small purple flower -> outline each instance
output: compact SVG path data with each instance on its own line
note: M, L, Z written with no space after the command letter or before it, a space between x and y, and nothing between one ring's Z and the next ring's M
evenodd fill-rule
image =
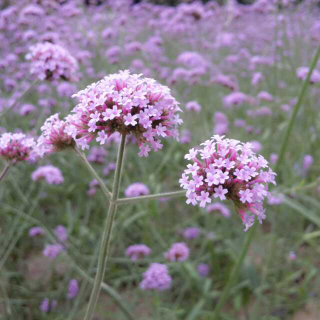
M47 313L51 311L56 307L57 303L57 301L55 300L50 301L48 298L45 298L41 303L40 308L42 312Z
M314 161L313 157L310 155L308 154L304 156L303 163L303 167L302 172L303 170L303 175L306 176L308 172L308 171L313 163Z
M218 211L226 218L230 218L231 214L229 208L221 203L218 202L216 203L211 204L206 208L208 212L211 212Z
M151 253L151 249L147 246L143 244L135 244L137 245L132 245L127 248L125 253L132 261L136 261L143 258L147 256Z
M201 110L201 106L198 102L194 101L191 101L187 103L186 106L186 110L191 111L200 112Z
M140 284L140 288L143 290L149 290L164 291L169 289L171 285L172 279L169 274L167 266L163 264L157 263L152 263L147 270L143 274L143 279L141 283Z
M78 282L76 279L72 279L72 281L71 279L68 286L68 290L67 297L69 299L74 299L78 294L79 289Z
M126 197L136 197L144 195L148 195L150 192L148 188L145 184L137 182L130 185L126 188L125 192L124 192Z
M200 229L196 227L188 227L190 228L186 228L183 232L183 236L184 238L189 240L194 239L198 237L199 237L200 233Z
M29 229L29 236L32 237L39 235L43 235L45 233L42 227L36 226L37 227L33 227Z
M292 261L296 259L296 255L294 251L291 251L289 254L289 259Z
M54 232L60 242L64 242L66 241L68 237L68 233L67 229L63 226L62 225L58 225L55 229Z
M181 242L182 243L174 243L167 252L164 253L164 257L170 261L173 262L177 261L181 262L187 260L189 256L189 249L185 243Z
M53 244L51 245L46 245L46 246L43 251L43 255L49 257L51 259L53 259L57 258L57 257L63 249L63 246L59 244Z
M199 276L203 277L207 277L209 273L210 269L209 265L204 263L200 263L199 265L198 263L197 269Z
M45 165L47 166L42 166L37 169L33 172L31 176L33 181L37 181L41 179L45 179L45 181L49 184L54 184L58 185L64 182L64 179L60 170L60 169L55 167L51 165Z

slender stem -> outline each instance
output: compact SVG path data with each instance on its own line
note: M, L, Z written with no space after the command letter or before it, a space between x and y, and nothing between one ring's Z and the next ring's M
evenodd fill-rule
M11 163L7 163L4 169L0 175L0 181L2 181L7 174L11 166Z
M111 193L100 177L91 165L89 161L87 159L85 155L78 147L74 147L74 149L77 154L83 161L86 166L91 173L98 182L103 192L109 201L110 199L111 201L112 195Z
M281 163L282 163L288 144L289 139L294 126L295 121L299 110L302 104L303 99L305 95L312 73L316 66L320 56L320 45L319 45L310 67L309 71L301 89L298 98L297 102L291 115L291 116L287 130L283 141L281 147L279 155L278 160L275 167L275 172L277 172Z
M90 299L84 320L92 320L96 306L99 296L101 288L101 284L103 280L105 272L107 259L109 251L110 243L112 232L113 223L114 223L117 206L117 201L119 193L119 189L120 185L125 146L126 136L122 135L118 153L115 173L113 185L113 191L108 213L100 249L97 272L93 289L91 293Z
M29 93L32 89L39 81L39 79L36 79L26 88L18 98L3 111L0 115L0 116L4 116L7 112L8 111L16 106L16 105L25 95Z
M134 203L143 200L155 200L161 198L170 198L184 196L186 193L186 191L176 191L172 192L162 193L157 194L142 196L136 197L122 198L117 200L117 204L119 205L123 204Z
M243 247L239 257L234 267L226 285L215 308L214 317L213 315L213 320L219 320L221 311L229 295L229 292L232 286L238 275L245 257L254 235L254 233L258 223L256 221L248 233L246 241Z

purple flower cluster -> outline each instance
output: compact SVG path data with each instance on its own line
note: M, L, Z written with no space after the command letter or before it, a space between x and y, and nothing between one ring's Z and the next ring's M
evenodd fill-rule
M55 114L46 119L44 124L41 128L42 133L38 139L37 144L38 149L41 156L47 153L51 153L60 151L68 147L73 147L75 144L73 138L67 134L66 129L67 123L64 121L59 119L59 114Z
M275 183L275 178L276 174L268 167L268 162L260 155L256 155L252 150L252 145L249 143L242 143L236 140L227 139L222 136L215 135L211 139L202 143L203 148L199 150L191 148L185 158L194 162L188 165L180 180L181 187L187 190L187 203L195 206L198 202L203 208L212 201L211 197L218 198L222 201L227 199L232 200L245 226L245 232L254 222L256 216L261 224L265 216L265 211L263 208L263 199L269 196L267 188L268 183ZM201 161L196 157L200 155Z
M76 73L78 69L78 64L75 58L64 48L59 45L48 42L40 43L35 45L30 48L30 52L26 55L26 59L31 61L31 74L35 74L40 80L58 80L60 79L69 81L71 80L75 80Z
M183 243L174 243L167 252L164 253L164 257L170 261L171 262L179 261L180 262L187 260L189 256L189 249L186 244L182 242Z
M155 80L147 78L142 78L141 75L131 74L127 71L121 71L120 73L107 76L100 81L92 84L73 96L79 98L79 104L73 109L73 113L66 118L67 124L66 132L76 140L77 145L84 149L88 148L91 141L95 139L99 144L104 144L110 135L116 132L127 135L131 134L136 138L140 149L139 156L147 156L151 150L157 151L163 147L159 138L171 137L178 138L177 126L183 122L178 114L181 110L178 106L178 102L171 96L169 88L158 84Z
M58 185L62 183L63 183L64 179L60 170L60 169L51 165L45 165L47 166L42 166L37 169L33 172L31 176L33 181L37 181L41 179L45 179L45 181L49 184L54 184Z
M132 261L136 261L143 258L147 256L151 253L151 249L147 246L143 244L135 244L137 245L132 245L127 248L125 253Z
M19 161L27 160L31 160L35 159L37 155L36 152L36 143L34 138L28 138L25 134L21 133L3 133L0 137L0 157L9 162L15 163Z
M140 288L144 290L149 290L164 291L169 289L171 285L172 279L170 275L169 274L167 266L163 264L157 263L152 263L145 273L143 273L143 279L141 283L140 284Z
M126 197L136 197L144 195L148 195L150 193L149 189L145 184L138 182L137 182L128 186L124 192Z

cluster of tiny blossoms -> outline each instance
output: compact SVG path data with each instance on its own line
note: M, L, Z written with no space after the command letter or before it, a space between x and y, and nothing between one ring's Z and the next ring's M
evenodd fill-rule
M157 151L163 147L160 141L161 137L171 137L178 138L178 133L177 126L183 122L177 113L181 111L176 100L171 96L169 88L158 84L155 80L148 78L142 78L140 74L130 74L129 71L121 71L117 74L107 76L98 82L92 84L85 89L72 96L79 99L78 105L73 109L73 113L66 118L68 125L66 129L67 133L74 138L78 146L84 149L88 148L91 141L95 139L99 144L104 145L109 136L116 132L127 135L131 134L136 138L140 149L139 156L147 156L151 150Z
M187 190L187 204L191 204L195 205L199 202L201 207L206 207L207 203L211 203L211 197L218 198L221 200L232 200L245 226L245 232L253 224L256 216L261 224L265 216L265 211L263 208L263 199L270 196L267 190L267 184L271 183L275 184L275 178L276 174L268 167L268 163L263 156L255 154L250 143L242 143L236 140L223 138L224 136L215 135L210 139L201 144L204 146L201 150L191 149L185 158L193 161L193 164L189 164L183 174L179 182L183 188ZM197 158L198 154L202 161Z
M34 158L36 155L35 151L36 141L32 138L28 138L25 134L21 133L3 133L0 137L0 157L7 161L14 163L19 161L35 159Z
M71 147L75 145L73 138L69 135L65 131L67 124L64 120L59 120L59 114L54 114L47 119L44 124L41 128L42 133L38 139L37 144L40 155L42 156L47 153L51 153L60 151L67 147Z
M59 45L53 44L49 42L45 42L43 43L39 43L35 45L30 48L30 52L26 55L26 59L31 61L31 74L34 74L39 77L40 80L58 80L60 79L69 81L71 80L75 80L75 76L78 69L78 64L75 58L65 49Z

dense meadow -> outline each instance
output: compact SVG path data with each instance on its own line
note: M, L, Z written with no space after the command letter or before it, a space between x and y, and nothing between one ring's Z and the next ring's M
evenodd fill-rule
M0 9L0 171L0 319L91 319L90 311L95 319L118 320L129 319L242 320L320 320L319 300L320 296L320 119L319 112L320 90L320 38L319 7L310 0L297 5L290 1L261 0L246 6L230 1L223 7L211 0L206 4L195 2L174 7L142 3L135 5L125 0L110 1L99 6L85 6L82 1L33 1L15 0ZM111 237L106 266L99 246L104 233ZM100 284L95 277L101 270L101 292L96 307L90 298L94 281L99 292ZM163 193L167 194L137 201L130 198ZM111 215L106 226L113 225L112 232L105 232L106 217Z

